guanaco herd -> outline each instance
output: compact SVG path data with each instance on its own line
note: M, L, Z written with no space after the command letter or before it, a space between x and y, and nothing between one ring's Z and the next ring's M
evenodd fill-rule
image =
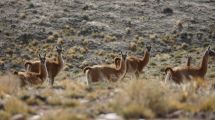
M142 72L144 67L149 63L150 57L151 46L147 46L143 57L131 56L127 56L127 53L123 54L121 51L121 57L115 57L114 60L114 64L107 65L101 64L103 65L86 66L83 70L86 75L86 81L87 85L91 84L93 82L103 81L106 82L113 82L120 81L124 78L126 74L130 74L135 76L137 80L139 78L139 74ZM49 84L52 86L54 83L54 79L63 68L64 64L64 61L62 55L63 50L62 45L58 45L56 46L57 58L51 59L46 59L46 54L39 54L39 61L28 61L24 64L25 68L25 72L19 72L15 71L14 74L20 79L22 87L28 85L36 85L44 83L44 80L45 82L48 77L49 79ZM215 52L208 47L206 51L204 53L202 60L201 65L197 67L192 66L191 63L192 58L188 56L187 63L185 66L180 66L172 68L168 66L165 70L166 75L165 79L165 83L167 80L171 80L178 84L179 84L186 80L189 81L194 80L197 78L204 79L206 72L207 72L208 62L209 57L214 56L215 56Z

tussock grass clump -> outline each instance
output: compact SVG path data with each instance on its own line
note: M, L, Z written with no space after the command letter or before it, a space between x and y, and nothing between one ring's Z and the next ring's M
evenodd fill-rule
M137 49L137 44L134 42L130 42L129 45L129 49L133 51L136 51Z
M107 35L104 37L105 42L112 42L117 40L117 38L115 36Z
M92 32L92 37L95 38L104 38L105 36L106 35L102 32L100 33L98 32L94 32L93 34Z
M27 104L26 104L19 99L15 97L10 97L6 98L4 106L5 107L5 111L10 114L13 115L20 113L24 115L27 115L30 109L28 108Z
M77 98L82 98L88 93L86 93L87 91L86 90L87 86L83 83L81 83L77 81L68 80L64 80L59 84L65 88L65 92L62 93L63 96L66 96L71 98L75 98L79 99Z
M10 114L4 111L0 111L0 115L2 120L9 120L11 116Z
M19 89L20 85L20 80L15 76L10 73L9 73L7 74L6 74L0 77L0 96L6 94L4 93L10 94L15 92Z
M61 109L63 110L59 109L61 110L56 110L50 111L42 117L42 120L87 120L87 117L85 115L72 112L71 110L65 110Z
M193 113L206 112L215 112L215 103L213 102L215 99L215 95L211 93L211 87L202 80L197 80L193 82L188 82L181 85L176 85L173 83L163 83L157 80L140 80L138 81L131 81L124 84L120 93L116 97L114 101L111 106L115 112L122 115L125 119L142 118L165 118L177 111L181 111L190 113L195 114Z
M132 81L125 85L123 91L116 99L115 103L113 105L114 109L121 114L126 118L152 118L156 116L162 116L162 115L167 113L170 109L170 107L168 107L167 98L163 96L168 92L164 89L161 89L159 85L161 85L156 83L159 81L155 82L149 82L145 83L145 82L141 80L139 81Z

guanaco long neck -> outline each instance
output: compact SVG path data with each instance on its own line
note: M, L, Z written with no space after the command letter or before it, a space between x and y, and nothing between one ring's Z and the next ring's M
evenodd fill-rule
M64 61L61 53L59 53L58 56L58 62L61 67L63 67Z
M121 75L119 79L120 81L123 77L124 79L124 75L125 76L127 71L127 67L126 62L128 60L124 60L123 58L121 58L119 70L118 68L118 71L120 74Z
M207 53L206 51L203 57L201 65L199 70L202 75L204 76L205 75L207 71L208 63L209 55Z
M46 68L46 63L40 65L39 74L40 78L44 81L47 77L48 75L47 66Z
M140 65L142 68L147 65L149 61L150 53L148 51L147 49L142 60L141 61Z

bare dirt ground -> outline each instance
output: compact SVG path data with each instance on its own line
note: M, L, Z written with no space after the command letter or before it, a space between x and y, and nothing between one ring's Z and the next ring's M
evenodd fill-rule
M133 55L143 56L146 46L151 45L152 47L150 63L146 67L141 75L141 79L146 82L153 80L157 80L162 81L164 77L164 68L168 66L172 67L178 65L185 64L187 54L193 56L192 65L199 65L204 51L209 44L215 50L215 2L212 0L183 0L179 1L167 0L78 0L40 0L0 0L0 72L3 77L7 71L16 70L24 70L24 61L29 60L36 60L39 52L46 52L50 58L56 55L55 47L58 42L63 40L65 67L63 71L59 74L54 88L46 88L46 86L29 88L25 90L21 90L17 93L9 90L10 96L3 94L2 98L2 109L0 100L0 114L6 116L5 119L18 115L28 118L41 119L54 119L59 116L59 119L101 119L108 113L116 113L121 115L119 119L142 118L168 118L171 113L182 114L172 118L178 118L182 117L189 118L200 118L206 116L213 116L215 109L214 105L209 109L203 109L193 110L196 104L189 108L183 108L194 98L189 98L185 103L179 105L177 100L177 105L176 110L169 109L162 111L163 116L152 108L147 106L140 109L135 106L129 106L127 110L121 111L114 108L113 102L116 98L117 94L122 95L119 91L124 90L128 82L129 76L127 76L125 82L112 85L107 85L102 83L88 87L84 85L79 85L85 78L82 70L85 66L104 63L113 63L113 58L119 54L119 51L127 51ZM214 58L210 58L208 72L206 76L207 80L213 83L215 76L215 67ZM25 106L22 110L10 110L10 108L5 108L7 102L14 101L19 101L12 107ZM210 89L203 92L213 93L209 97L214 100L214 90ZM137 112L144 111L138 114L128 114L130 109ZM202 93L195 93L196 99L200 98ZM62 116L52 114L57 112L62 113ZM202 98L201 100L193 103L208 101ZM171 91L177 91L178 89L167 88ZM186 92L182 91L182 95L187 96ZM122 102L121 106L125 106ZM109 115L114 117L114 114ZM62 99L58 98L60 95Z

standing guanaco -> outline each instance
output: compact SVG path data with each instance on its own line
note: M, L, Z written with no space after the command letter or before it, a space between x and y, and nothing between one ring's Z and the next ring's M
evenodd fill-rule
M39 67L39 71L37 72L32 72L28 71L24 72L19 72L15 71L14 74L18 76L18 77L21 81L21 87L26 86L24 85L30 84L34 85L41 84L47 79L48 73L46 65L46 54L43 55L45 56L41 56L41 54L39 54L40 63Z
M172 68L168 67L165 70L166 76L165 81L171 79L175 82L179 84L183 82L183 80L194 80L195 78L199 78L204 80L206 78L204 78L207 71L208 64L208 60L210 56L215 56L215 52L210 49L210 47L208 47L208 48L205 52L203 56L202 62L200 66L198 67L192 67L191 65L190 67L190 62L188 59L188 64L186 65L189 65L189 66L181 66ZM190 58L189 58L190 60L192 59Z
M139 74L142 72L143 68L147 65L149 61L150 55L151 46L148 46L144 53L144 57L142 58L134 56L128 56L127 61L127 73L135 74L137 80L139 78ZM118 68L120 64L119 64L121 60L119 57L115 57L117 58L114 58L114 63L115 61L116 68Z
M57 75L62 69L64 64L64 61L62 56L62 52L63 50L61 45L57 45L59 46L56 46L56 50L58 54L57 57L58 58L48 60L46 61L48 73L49 81L50 85L53 85L54 83L54 79ZM39 61L29 61L25 63L25 68L30 71L33 72L37 72L39 71L39 67L40 63Z
M118 68L113 67L115 66L107 65L96 65L89 67L85 67L84 69L84 73L86 73L87 79L87 84L92 83L90 82L106 81L111 81L113 82L118 81L124 78L125 75L127 70L126 61L127 61L126 57L127 59L127 54L128 53L124 54L123 55L121 51L121 59L120 64Z

